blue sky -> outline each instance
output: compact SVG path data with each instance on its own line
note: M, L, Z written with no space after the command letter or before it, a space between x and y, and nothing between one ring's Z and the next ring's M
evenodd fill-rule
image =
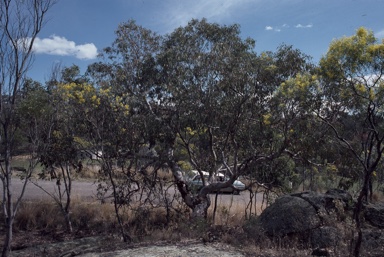
M373 31L378 39L384 38L384 0L60 0L48 13L48 20L35 45L35 62L28 76L43 83L48 78L54 64L59 62L63 68L75 64L81 68L81 72L85 72L87 65L97 61L96 55L105 47L110 46L115 38L114 32L119 23L134 19L136 23L157 33L162 34L170 33L177 27L186 25L193 18L205 18L210 22L228 25L236 23L241 26L241 33L244 38L250 37L256 40L255 52L259 53L263 51L275 51L278 46L283 43L290 45L313 57L316 63L326 52L332 40L340 37L353 35L358 27L363 26Z

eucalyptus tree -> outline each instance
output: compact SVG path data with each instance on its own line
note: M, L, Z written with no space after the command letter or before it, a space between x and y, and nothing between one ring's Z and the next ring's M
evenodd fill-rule
M354 36L342 38L331 43L328 53L320 62L322 78L322 91L324 99L324 105L322 111L319 115L332 129L339 142L346 150L352 154L361 167L358 172L362 181L362 189L359 198L367 200L371 192L371 185L372 175L375 171L381 160L383 148L383 129L382 110L383 102L382 98L383 90L383 65L384 61L383 51L384 47L383 43L378 43L372 32L360 27Z
M198 170L204 169L209 171L211 175L220 170L224 169L230 178L225 184L209 184L200 191L195 202L189 206L198 210L197 206L209 203L202 200L208 192L223 186L228 186L241 175L258 173L260 166L269 165L284 153L290 145L290 128L295 122L296 118L284 115L285 105L280 104L280 97L276 92L282 82L299 72L308 68L306 62L306 56L288 46L282 45L276 53L264 53L258 56L253 52L254 43L252 39L241 40L239 26L221 27L216 24L208 24L204 20L200 22L193 21L183 30L176 31L169 42L182 41L166 50L171 56L176 54L176 71L180 69L180 62L187 63L186 68L181 74L191 74L192 79L181 76L168 76L180 79L173 84L175 88L172 94L177 93L180 89L184 89L184 95L178 98L180 102L177 106L178 116L185 118L174 128L186 130L190 127L206 132L200 138L201 146L192 145L194 135L175 130L182 139L183 147L188 149L190 160ZM198 58L189 58L189 52L178 47L192 48L197 54ZM185 97L194 92L190 103L185 104ZM201 166L201 155L208 159L206 166ZM191 44L191 35L194 40ZM193 119L191 124L191 115Z
M287 152L289 145L290 129L295 123L296 117L285 117L282 112L283 105L278 105L277 89L283 81L303 70L309 69L307 57L291 47L282 45L276 55L268 52L259 56L253 51L254 40L241 38L239 25L224 26L210 23L204 20L191 20L187 26L178 28L170 34L161 37L131 21L120 25L116 33L117 38L111 47L105 48L102 61L89 66L89 74L100 87L108 86L115 92L125 93L132 117L136 117L135 125L138 130L137 136L142 139L140 145L153 155L149 158L160 165L165 165L172 173L179 192L187 206L191 208L193 217L201 218L206 217L210 202L208 193L231 185L239 176L256 172L258 165L269 162ZM186 159L193 168L201 172L208 171L210 175L208 179L203 179L204 187L197 193L190 190L180 165ZM212 179L218 171L224 172L229 180L213 184Z
M86 79L82 77L78 66L74 65L62 69L58 66L54 67L50 80L46 82L46 89L40 94L46 98L45 105L39 110L45 114L45 125L41 128L40 139L37 150L39 156L38 160L44 169L39 173L40 178L50 177L57 188L53 193L46 190L40 186L38 181L31 182L46 193L53 199L60 209L64 216L68 233L72 233L73 229L70 215L71 211L72 193L72 181L75 171L80 172L82 165L82 142L79 129L82 127L79 123L83 118L75 114L78 102L85 101L83 94L84 88L87 89Z
M1 94L0 105L1 142L5 145L5 149L1 154L4 160L1 171L0 178L3 184L3 194L2 205L4 212L6 232L2 252L2 256L9 256L10 246L12 238L12 229L15 216L23 193L18 198L14 198L12 188L12 172L10 162L12 155L12 147L14 139L14 134L18 127L15 117L15 107L18 101L21 88L24 82L27 73L32 64L33 56L33 45L36 38L42 29L45 22L47 13L55 1L51 0L28 0L24 1L6 0L0 1L0 90Z
M46 125L47 115L49 115L49 95L41 83L28 78L24 83L18 97L19 102L16 108L15 117L20 127L16 132L13 152L18 152L22 154L27 154L31 153L32 157L37 155L37 149L40 143L41 134L44 133L42 128ZM32 158L37 160L39 158Z
M88 69L88 74L97 91L97 96L100 101L94 113L86 113L84 123L88 140L102 152L100 159L103 171L106 176L106 186L100 187L101 192L112 192L114 208L124 240L129 242L131 239L125 228L124 213L131 208L138 208L145 204L150 205L156 200L157 205L163 204L161 199L154 199L164 195L160 190L163 182L158 176L158 170L162 167L162 163L154 151L149 149L152 142L148 135L157 130L156 120L151 120L149 116L150 106L147 101L156 89L152 87L157 77L154 71L154 58L159 48L161 37L150 31L136 24L132 21L120 24L116 32L116 39L112 46L104 49L101 62L91 65ZM138 201L135 196L140 196ZM150 165L152 169L147 169ZM135 205L133 200L136 199Z
M315 165L311 152L311 147L314 140L311 135L317 125L313 118L309 107L313 100L310 93L309 88L304 86L298 89L291 86L292 82L301 74L305 74L312 79L315 67L311 62L311 57L288 45L282 44L277 48L275 52L263 52L258 57L257 74L258 84L271 91L271 97L265 98L269 101L266 103L270 112L266 113L264 117L267 120L274 118L277 126L285 130L288 146L284 151L285 155L273 161L262 163L258 169L251 175L270 187L281 188L284 190L289 190L293 181L299 185L297 170ZM266 137L272 138L281 137L281 132L278 130L272 130ZM302 78L302 85L309 84Z
M224 183L210 183L210 178L204 182L206 186L196 195L193 195L183 183L179 182L179 188L188 206L192 208L195 216L204 216L209 205L207 193L229 185L241 175L251 175L268 180L272 184L278 174L270 176L260 176L261 167L270 166L266 175L271 175L274 171L271 163L283 154L288 154L287 148L290 147L291 129L298 117L284 115L285 105L280 102L281 98L277 91L283 81L299 72L310 68L306 61L306 56L288 46L281 46L276 53L264 53L258 56L252 51L254 42L250 39L242 41L238 25L226 27L207 23L203 21L192 21L187 27L176 30L164 44L164 52L161 60L164 64L164 77L168 78L165 88L169 97L167 105L174 107L173 121L168 125L180 139L176 141L189 153L189 160L197 170L205 170L210 172L211 178L218 171L224 172L230 179ZM169 164L175 175L179 169L175 160L170 159Z
M161 119L162 127L166 129L168 134L164 151L167 156L167 162L175 178L179 190L185 202L191 208L193 217L206 217L210 201L208 194L222 187L230 186L240 174L240 170L244 170L254 160L250 159L243 163L245 142L252 147L249 140L251 136L260 136L256 128L253 132L244 126L249 126L255 122L248 123L247 118L251 118L258 124L263 124L260 120L265 112L266 105L258 105L258 101L264 101L269 91L262 92L261 87L256 87L257 79L252 69L255 68L256 56L252 51L255 42L250 39L243 40L240 36L239 25L221 26L217 24L211 24L205 21L192 20L186 27L179 28L166 37L158 61L161 66L160 70L161 78L161 104L153 113L158 117L167 117ZM200 173L204 186L197 194L189 190L188 186L182 175L175 153L179 149L185 149L188 154L188 160L197 171L208 171L210 175L207 180ZM220 183L211 183L213 176L220 170L224 170L230 180Z
M106 193L111 191L116 216L124 241L131 241L131 238L126 230L126 221L124 221L124 217L127 213L135 195L143 187L136 181L140 174L134 169L135 159L131 157L133 149L138 145L135 134L141 133L133 125L134 123L129 115L129 108L126 102L126 98L115 94L111 92L110 88L96 88L91 84L85 83L81 84L72 83L58 85L62 95L65 96L71 108L71 115L75 117L76 127L75 135L74 139L79 149L85 154L91 154L97 158L94 160L100 164L101 179L106 178L105 183L99 183L99 195L103 201Z
M356 172L361 180L361 189L357 201L355 212L355 219L359 233L359 237L354 254L358 257L361 240L361 228L360 215L363 203L369 199L368 195L372 195L372 179L382 161L384 146L384 128L383 111L384 104L383 100L384 88L383 72L384 64L384 42L378 42L372 31L360 27L353 36L341 38L332 42L327 53L320 61L321 75L321 90L323 101L323 105L318 115L331 129L337 141L354 159L359 168Z

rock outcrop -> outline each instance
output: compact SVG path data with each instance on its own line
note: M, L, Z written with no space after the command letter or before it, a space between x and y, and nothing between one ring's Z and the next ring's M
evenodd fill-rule
M312 204L302 198L291 195L287 195L277 199L274 204L267 208L260 216L258 220L263 231L269 236L277 236L279 237L294 233L300 233L317 228L321 225L321 220L317 214L316 210Z
M245 228L249 235L255 234L256 237L260 237L260 233L272 240L294 240L304 247L308 247L314 249L329 249L329 252L340 254L342 252L349 251L356 235L355 226L353 218L353 211L355 204L351 195L346 191L337 189L333 189L325 193L318 193L310 191L286 195L279 198L271 205L265 209L252 225ZM383 252L384 238L384 204L378 204L374 205L370 204L365 206L362 215L364 218L362 251L373 253L378 252Z
M365 220L371 224L373 226L384 229L384 203L379 203L381 204L374 204L376 205L370 204L366 205L364 209L364 214Z

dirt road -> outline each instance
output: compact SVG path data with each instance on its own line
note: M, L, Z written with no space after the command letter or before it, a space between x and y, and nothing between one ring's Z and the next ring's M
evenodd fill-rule
M38 185L48 192L52 194L57 193L58 189L56 184L56 180L49 181L45 180L34 180L27 184L23 200L41 200L52 199L49 195L36 185ZM92 182L82 181L72 181L72 197L91 201L96 199L97 188L97 184ZM18 178L14 178L12 181L13 187L13 192L14 198L19 197L23 186L24 182ZM3 186L0 182L0 188L1 190L0 195L2 198L3 190ZM60 187L64 190L64 184Z
M34 184L36 184L43 188L49 193L54 194L58 191L55 180L50 181L42 180L34 180L33 183L31 182L28 183L26 189L23 199L28 201L33 200L48 200L52 198L39 187ZM86 201L95 201L97 200L96 196L98 183L94 182L86 181L72 181L72 198L81 200ZM242 207L246 206L249 202L250 198L249 192L245 191L239 195L225 194L219 194L217 200L218 205L221 205L234 208L238 207ZM23 181L18 178L14 178L12 181L13 185L13 190L14 198L19 196L23 185ZM261 193L256 195L257 205L260 206L263 201L263 197ZM0 192L1 200L3 192L2 187L2 183L0 183ZM213 205L214 202L215 194L211 194L211 199ZM171 194L176 192L171 187L170 192ZM62 184L62 191L64 186Z

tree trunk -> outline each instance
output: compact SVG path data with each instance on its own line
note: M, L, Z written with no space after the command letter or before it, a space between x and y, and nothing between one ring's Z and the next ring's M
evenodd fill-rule
M72 182L70 170L68 163L67 163L64 171L63 167L62 166L62 171L64 183L66 191L66 202L64 212L65 210L65 217L67 229L67 232L71 234L73 231L70 214L71 200Z
M15 133L20 128L18 123L15 118L17 103L21 100L19 96L21 87L32 60L32 52L34 41L41 30L45 22L45 15L50 8L56 1L52 0L36 0L34 1L1 1L0 8L0 33L2 34L0 42L0 91L1 97L0 102L1 143L4 148L0 155L4 155L5 163L5 169L2 178L3 185L6 189L3 205L5 218L5 223L6 233L2 252L2 256L9 256L13 225L18 206L23 195L23 191L15 204L12 194L12 171L10 166L11 154ZM19 44L21 39L28 39L30 40L23 40L23 44Z
M202 219L206 220L208 215L208 210L210 206L211 203L210 198L208 194L204 194L206 195L199 195L197 196L197 200L192 208L192 219L197 220Z
M215 224L215 219L217 208L218 190L215 195L214 210L213 209L212 219L212 223Z
M11 249L11 243L13 236L13 222L14 220L12 211L13 207L12 201L11 203L7 202L6 211L5 226L5 230L6 230L3 248L2 253L2 257L8 257Z
M123 241L128 243L132 242L132 238L131 237L126 231L124 227L124 222L122 216L121 214L120 216L120 208L121 206L119 202L118 203L119 198L117 190L117 186L115 182L115 180L113 176L112 165L110 161L103 161L103 164L104 168L108 175L109 180L111 183L113 192L114 206L115 215L117 219Z
M181 169L176 162L172 160L172 156L173 152L171 150L170 159L168 164L172 172L175 179L177 188L181 195L185 204L192 209L192 219L207 219L208 209L210 206L211 202L207 191L201 192L197 195L192 194L188 187L186 182L184 180Z
M5 229L6 231L2 253L2 257L10 256L9 255L11 248L11 243L13 236L13 225L15 212L14 211L14 202L12 192L12 172L10 164L10 156L9 147L6 151L5 158L5 176L4 180L5 184L3 184L5 189L6 201L2 204L4 205L5 223Z
M356 223L356 227L358 234L358 236L356 242L354 251L354 255L355 257L359 257L362 240L362 238L361 217L360 217L363 206L364 199L367 199L368 191L369 191L370 183L372 172L370 171L365 171L365 174L363 183L363 187L360 192L359 196L357 200L354 212L354 218Z
M2 251L2 257L6 257L10 255L9 254L11 249L11 243L13 235L13 230L12 232L13 224L13 218L6 218L6 222L5 226L6 232L4 241L4 245Z
M72 235L73 229L71 221L70 214L71 213L67 212L64 214L66 223L67 231L70 235L71 233Z

